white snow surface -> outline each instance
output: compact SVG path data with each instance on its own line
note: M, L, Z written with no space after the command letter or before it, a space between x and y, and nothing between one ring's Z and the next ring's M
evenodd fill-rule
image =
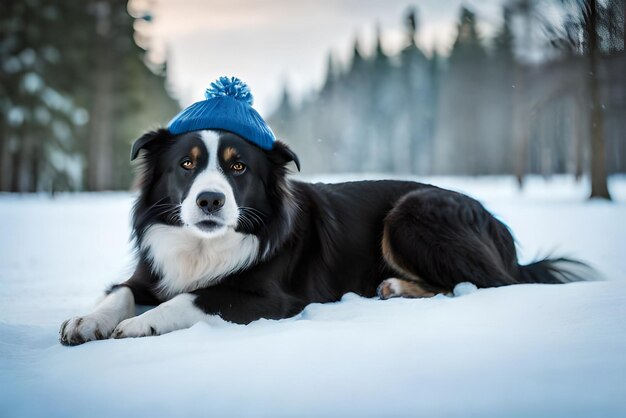
M428 178L423 180L473 195L510 226L517 239L522 263L550 252L578 257L592 264L604 279L561 285L524 285L477 290L470 284L458 285L454 295L415 300L407 299L376 300L348 294L336 303L310 305L297 317L278 321L260 320L243 327L217 319L159 337L91 342L77 347L63 347L57 341L60 322L72 316L88 313L107 285L124 280L132 266L128 221L133 196L127 193L0 196L0 417L193 417L252 416L371 417L391 416L432 417L626 417L626 176L610 179L614 202L587 201L588 182L577 183L566 177L532 178L521 193L512 178Z

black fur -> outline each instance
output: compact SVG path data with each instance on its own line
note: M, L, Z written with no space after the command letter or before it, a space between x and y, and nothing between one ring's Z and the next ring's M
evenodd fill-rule
M285 145L278 141L272 151L264 151L225 131L221 139L246 147L246 157L254 169L254 176L228 177L240 205L250 208L255 214L237 227L239 232L257 235L262 248L268 248L265 257L254 262L252 266L223 278L218 284L193 291L197 296L195 303L206 312L236 323L248 323L260 318L278 319L295 315L310 303L338 301L347 291L373 298L379 285L385 278L396 277L416 281L425 289L435 292L449 292L460 282L469 281L482 288L523 283L562 283L576 278L556 268L554 262L567 260L544 260L525 266L518 265L513 238L505 225L492 216L479 202L464 195L425 184L397 181L369 181L334 184L310 184L287 179L287 164L293 161L299 167L298 157ZM133 232L138 249L148 226L155 224L181 225L175 204L189 192L190 177L176 171L178 148L192 144L197 140L192 133L174 138L166 129L145 134L136 142L131 153L132 160L139 156L138 179L140 193L133 212ZM167 299L156 289L161 278L150 267L146 254L139 252L137 269L131 278L120 285L130 287L138 304L156 304Z

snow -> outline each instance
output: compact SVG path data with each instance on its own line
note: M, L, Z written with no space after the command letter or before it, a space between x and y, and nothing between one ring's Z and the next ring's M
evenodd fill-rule
M65 318L88 312L106 285L123 279L132 267L132 252L128 245L128 216L133 196L123 193L60 195L53 199L42 195L26 196L0 195L0 417L209 416L312 416L539 417L626 416L626 177L613 177L610 185L616 202L586 201L588 186L560 176L547 181L532 177L522 193L517 192L513 178L432 178L424 180L475 195L512 228L516 235L524 262L552 250L585 259L596 267L606 280L562 285L524 285L480 290L469 284L459 284L452 295L419 300L397 299L382 301L348 294L338 303L309 305L298 317L279 321L261 320L242 327L218 319L159 337L94 342L69 348L57 343L58 327Z
M25 110L19 107L12 107L7 113L6 119L9 125L14 126L20 126L23 122L25 118Z
M469 282L463 282L458 284L454 287L453 292L454 296L457 297L468 295L477 291L477 286Z
M25 91L32 94L36 92L41 89L44 85L43 79L37 73L33 72L29 72L24 75L22 79L22 84Z

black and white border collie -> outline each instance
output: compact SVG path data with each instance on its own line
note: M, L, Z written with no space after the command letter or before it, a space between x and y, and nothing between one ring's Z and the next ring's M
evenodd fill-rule
M449 292L460 282L471 282L480 288L525 283L563 283L577 278L559 266L565 259L543 260L524 266L518 264L514 242L509 230L473 198L430 185L406 181L368 181L333 184L311 184L287 179L289 163L299 166L298 158L285 144L277 141L269 152L228 131L203 130L175 136L163 129L145 134L133 144L132 159L138 159L139 195L134 208L132 225L138 260L134 274L126 281L113 287L91 314L66 320L59 331L62 344L74 345L97 339L158 335L189 327L214 315L235 323L246 324L261 318L278 319L294 316L310 303L338 301L346 292L384 299L395 297L421 298ZM157 306L135 317L135 304Z

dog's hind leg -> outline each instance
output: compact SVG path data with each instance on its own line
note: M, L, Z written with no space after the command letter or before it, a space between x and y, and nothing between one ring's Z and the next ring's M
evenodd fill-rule
M479 202L461 194L432 187L409 193L398 202L385 219L382 247L383 256L388 264L406 282L391 282L387 285L382 286L381 297L391 294L408 297L423 297L438 293L449 293L459 282L470 282L479 287L490 287L517 283L518 268L513 238L505 226L491 215Z

